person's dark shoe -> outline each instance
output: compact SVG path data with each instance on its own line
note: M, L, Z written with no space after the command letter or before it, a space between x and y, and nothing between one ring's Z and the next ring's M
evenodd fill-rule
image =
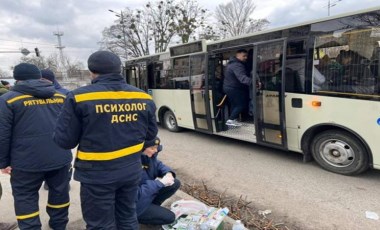
M15 222L11 223L0 223L0 229L3 230L13 230L17 228L18 226L19 225Z

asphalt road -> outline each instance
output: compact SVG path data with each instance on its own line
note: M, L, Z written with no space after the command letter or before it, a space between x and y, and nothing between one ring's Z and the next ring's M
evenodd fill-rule
M365 211L372 211L380 214L380 171L370 171L357 177L350 177L334 174L323 170L314 162L303 164L301 154L281 151L231 139L199 133L187 130L180 133L172 133L160 128L159 133L164 149L159 158L174 169L181 180L190 183L194 180L204 180L210 188L222 191L227 188L227 194L237 196L244 195L258 211L269 209L273 211L269 218L274 218L276 223L286 223L290 229L376 229L380 229L380 220L366 219ZM14 220L13 200L8 175L0 175L0 180L3 186L3 196L0 202L0 221L10 221ZM84 229L84 224L81 215L79 196L79 182L72 181L69 230ZM47 191L40 189L40 196L41 218L46 230L47 215L43 209L46 203Z
M325 171L314 162L302 163L302 155L297 153L282 151L236 140L186 130L180 133L174 133L161 129L159 134L164 148L160 159L177 171L178 175L185 181L198 180L204 180L208 186L223 192L226 187L228 193L235 196L246 195L257 210L273 210L271 216L278 223L286 223L293 229L380 229L380 220L366 219L365 211L371 211L380 214L380 171L371 170L361 175L354 177L343 176Z

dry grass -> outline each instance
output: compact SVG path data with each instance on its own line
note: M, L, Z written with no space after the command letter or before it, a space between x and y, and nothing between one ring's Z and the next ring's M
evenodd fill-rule
M277 223L275 220L271 219L267 216L259 214L257 209L251 206L251 201L247 200L247 196L234 197L228 195L228 191L219 192L209 188L205 182L202 181L197 183L195 182L191 184L187 183L183 183L181 190L210 206L219 208L224 207L228 207L230 211L229 214L230 217L237 220L241 220L248 229L271 230L285 230L294 229L289 227L282 223Z

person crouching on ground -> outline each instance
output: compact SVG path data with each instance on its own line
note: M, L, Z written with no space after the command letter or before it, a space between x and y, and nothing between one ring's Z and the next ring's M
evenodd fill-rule
M158 152L162 151L162 147L160 144L160 140L157 136L156 139L144 144L143 154L141 156L143 171L142 179L139 187L136 208L139 224L159 225L172 224L175 220L175 214L169 210L160 206L163 202L174 194L179 189L181 182L175 178L175 174L172 169L167 166L157 159Z

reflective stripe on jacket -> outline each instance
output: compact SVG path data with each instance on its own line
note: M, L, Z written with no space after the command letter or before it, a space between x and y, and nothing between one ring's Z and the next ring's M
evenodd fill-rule
M29 80L20 82L9 92L0 97L0 168L4 168L10 165L14 169L34 172L55 170L64 166L70 163L72 159L72 154L70 150L66 150L55 144L52 137L57 118L64 102L65 96L55 91L51 83L41 80Z
M157 133L157 127L155 115L155 106L151 96L139 89L127 84L119 74L105 74L99 76L93 80L92 85L83 87L68 93L62 112L59 118L54 137L57 144L64 148L70 149L79 144L76 158L74 166L76 167L74 178L82 182L89 183L105 183L115 179L110 175L108 179L103 177L103 181L96 181L98 174L105 170L119 170L136 163L140 164L140 155L145 140L151 140L155 138ZM113 175L119 177L122 175Z

